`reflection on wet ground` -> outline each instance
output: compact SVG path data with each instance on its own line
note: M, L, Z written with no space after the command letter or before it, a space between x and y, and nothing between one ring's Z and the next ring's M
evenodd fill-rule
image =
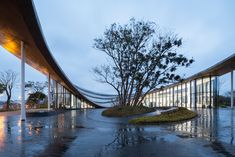
M105 156L109 157L134 156L183 156L191 157L210 156L235 156L235 152L234 133L235 135L234 123L235 111L228 109L216 109L218 110L208 109L198 110L199 116L192 120L186 122L171 124L142 126L130 125L126 122L131 118L107 118L100 115L102 109L91 109L89 110L76 110L70 111L57 115L49 117L34 117L28 118L26 122L21 122L18 115L12 116L0 116L0 156L9 157L13 156L30 157L59 156L72 157L82 156L83 157L100 157Z

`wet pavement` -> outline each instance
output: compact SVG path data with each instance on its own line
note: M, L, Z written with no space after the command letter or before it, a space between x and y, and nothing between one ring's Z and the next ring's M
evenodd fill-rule
M3 116L0 115L0 157L61 157L113 157L135 157L170 156L181 157L185 156L190 157L219 156L235 156L235 147L234 136L235 132L234 125L235 110L227 109L220 109L214 110L210 109L198 110L199 117L187 122L177 123L173 124L140 126L136 125L127 125L128 118L109 118L101 116L102 109L90 109L88 110L73 110L61 114L48 117L29 117L26 122L21 122L19 115Z

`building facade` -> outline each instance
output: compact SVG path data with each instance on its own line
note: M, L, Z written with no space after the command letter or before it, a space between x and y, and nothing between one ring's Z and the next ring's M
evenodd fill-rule
M219 91L218 88L219 81L217 76L210 76L208 77L204 77L192 79L187 79L181 82L175 84L169 85L165 87L160 89L156 89L148 94L145 98L143 102L144 107L145 106L154 107L161 107L174 106L190 108L203 108L216 107L217 105L217 100Z

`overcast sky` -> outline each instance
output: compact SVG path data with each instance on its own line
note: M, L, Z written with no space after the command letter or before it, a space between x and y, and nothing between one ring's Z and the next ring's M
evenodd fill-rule
M109 27L112 23L117 22L122 24L128 22L131 17L156 22L162 29L172 31L178 34L178 36L183 38L183 47L178 51L189 57L193 57L196 61L192 66L180 73L189 76L206 68L231 55L235 52L235 1L230 0L196 0L192 1L186 0L105 0L43 0L34 0L35 5L45 38L52 54L55 58L63 70L74 84L93 91L104 93L111 93L114 91L109 87L96 81L91 69L97 65L104 64L108 58L102 53L92 48L94 38L101 36L105 29ZM2 48L0 48L0 64L1 70L9 69L13 69L20 73L20 61L7 52ZM26 80L32 80L45 81L45 76L27 66L26 76ZM19 94L17 89L14 98L17 98Z

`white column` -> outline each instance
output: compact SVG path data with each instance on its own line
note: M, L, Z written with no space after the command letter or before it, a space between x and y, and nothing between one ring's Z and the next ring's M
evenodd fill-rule
M234 95L233 84L233 71L231 71L231 108L233 108L234 99Z
M25 46L23 41L21 41L21 121L25 121L26 119L25 101Z
M212 99L211 101L212 97L211 98L212 94L212 80L210 75L209 80L209 93L210 91L209 96L210 101L209 101L211 109L213 107L212 104ZM214 105L214 104L213 103L213 105Z
M172 91L172 106L175 106L175 97L174 99L175 95L175 90L173 85L172 89L173 93Z
M72 93L71 95L71 108L73 108L74 104L74 97Z
M195 108L196 106L196 102L197 96L196 97L197 93L196 87L197 89L196 84L196 79L191 81L194 81L192 82L193 84L193 89L191 86L192 90L192 95L191 93L192 97L192 107Z
M51 100L51 83L50 74L48 74L48 110L50 110Z

